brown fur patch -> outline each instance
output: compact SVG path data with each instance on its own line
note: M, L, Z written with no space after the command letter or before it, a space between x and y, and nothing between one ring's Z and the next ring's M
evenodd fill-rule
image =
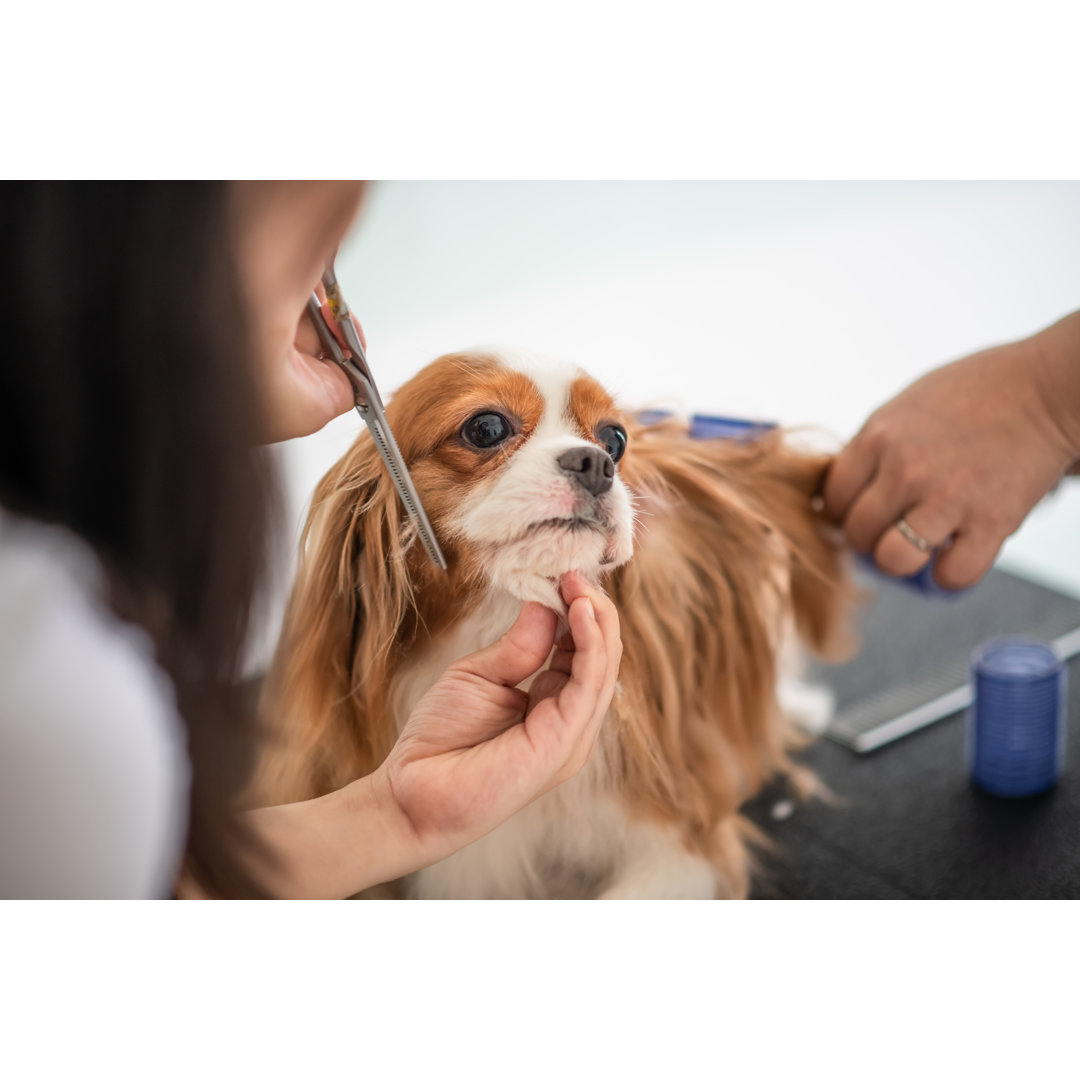
M569 400L569 414L582 436L598 444L597 431L604 425L610 423L620 423L625 426L626 421L612 398L604 388L590 376L582 375L574 380L571 385Z

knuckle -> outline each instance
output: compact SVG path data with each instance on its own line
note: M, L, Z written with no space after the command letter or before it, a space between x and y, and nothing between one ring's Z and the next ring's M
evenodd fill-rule
M952 474L940 478L937 482L933 496L934 511L942 516L950 516L963 519L968 517L967 498L968 492L960 481Z
M895 443L892 434L891 425L887 417L879 411L871 415L853 442L860 450L878 456L883 454Z
M866 421L863 426L851 441L850 448L856 451L864 452L880 450L883 442L882 422L878 414L874 413Z
M1014 514L1009 508L999 504L991 504L981 508L974 519L972 531L1001 540L1011 534L1018 525L1022 517Z
M925 462L921 456L905 451L896 456L890 470L894 482L899 489L906 493L921 489L927 480L927 470Z

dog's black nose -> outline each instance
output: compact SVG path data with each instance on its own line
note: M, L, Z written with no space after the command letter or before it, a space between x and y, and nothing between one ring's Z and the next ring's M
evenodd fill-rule
M562 470L569 474L583 487L594 496L599 496L612 488L615 469L614 464L610 456L604 451L595 447L576 447L561 454L557 459L557 463Z

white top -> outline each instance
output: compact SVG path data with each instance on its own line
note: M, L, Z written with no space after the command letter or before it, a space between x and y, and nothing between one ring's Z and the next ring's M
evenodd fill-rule
M169 896L183 851L189 787L189 766L172 683L155 663L148 635L114 616L104 602L104 576L92 551L68 532L0 513L0 898L148 898Z

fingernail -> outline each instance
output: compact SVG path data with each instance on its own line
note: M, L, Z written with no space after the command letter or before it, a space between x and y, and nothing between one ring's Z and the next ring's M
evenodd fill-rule
M591 619L595 621L596 617L595 609L590 598L586 597L584 598L587 610L587 614Z

